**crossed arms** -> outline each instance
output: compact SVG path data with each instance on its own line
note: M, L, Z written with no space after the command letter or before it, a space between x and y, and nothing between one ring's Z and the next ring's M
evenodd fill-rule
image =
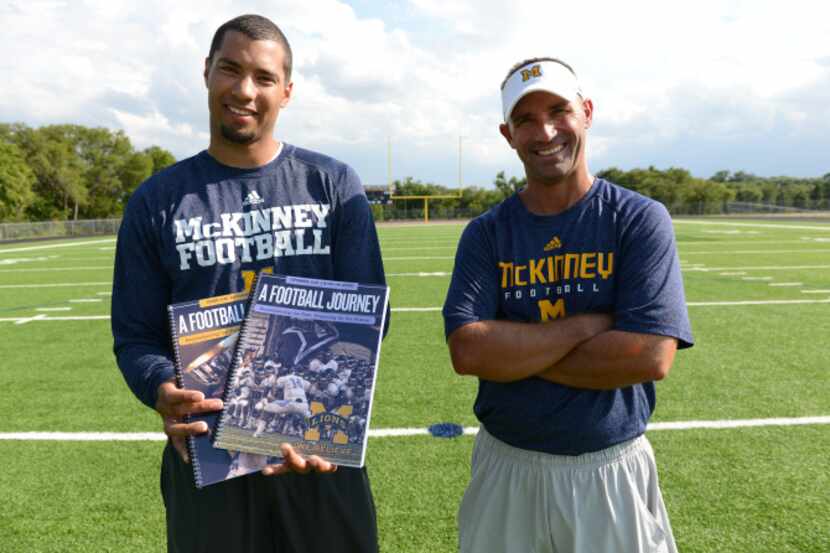
M450 334L448 341L453 367L458 374L477 376L482 379L500 382L509 382L535 376L570 387L601 390L619 388L649 381L661 380L669 373L677 347L677 340L671 337L614 330L612 316L605 314L579 314L545 323L524 323L501 320L484 320L463 325Z

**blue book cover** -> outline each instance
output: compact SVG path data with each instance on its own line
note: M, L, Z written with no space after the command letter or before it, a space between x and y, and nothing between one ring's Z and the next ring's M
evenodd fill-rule
M389 288L384 286L259 273L225 393L225 405L217 430L215 443L217 447L268 455L279 455L280 443L289 442L302 456L317 455L337 465L363 467L381 343L387 310Z
M225 388L249 294L245 292L174 304L168 306L176 370L177 385L182 388L202 391L206 398L220 398ZM260 470L269 462L279 462L278 458L217 449L213 447L211 435L219 416L218 412L188 416L189 421L205 421L210 431L206 434L188 437L188 448L196 486L200 488L218 482Z

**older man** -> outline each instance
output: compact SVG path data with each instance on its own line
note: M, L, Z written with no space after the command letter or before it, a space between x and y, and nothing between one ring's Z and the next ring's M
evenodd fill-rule
M524 165L528 186L467 225L459 244L452 279L443 311L452 363L457 373L479 377L479 389L474 409L481 424L472 459L472 477L459 510L460 550L468 553L546 552L567 553L675 552L674 540L658 484L653 452L643 432L656 404L654 382L667 376L677 349L693 344L671 222L663 205L590 174L586 157L586 140L593 116L593 103L582 91L572 68L556 58L533 58L513 66L502 84L503 123L499 130Z

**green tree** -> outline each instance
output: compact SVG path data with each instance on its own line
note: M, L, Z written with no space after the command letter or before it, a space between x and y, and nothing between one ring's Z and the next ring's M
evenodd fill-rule
M23 152L26 159L36 178L33 188L37 198L27 207L27 215L30 220L64 220L73 215L77 217L79 207L87 202L88 193L83 178L83 165L69 137L61 126L51 126L34 129L19 125L14 132L15 143Z
M0 221L7 222L24 220L26 210L35 198L33 187L36 181L35 175L27 164L22 151L15 145L0 138Z
M149 157L152 162L152 174L155 174L161 170L175 163L176 160L172 153L158 146L151 146L143 150L143 154Z
M504 171L500 171L497 175L493 183L500 194L501 199L505 199L522 189L527 183L526 178L518 179L514 176L509 179L506 178Z

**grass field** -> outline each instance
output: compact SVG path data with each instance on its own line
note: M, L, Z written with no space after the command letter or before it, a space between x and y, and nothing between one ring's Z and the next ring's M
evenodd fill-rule
M681 552L822 553L830 552L830 369L830 223L680 219L675 223L696 347L679 353L669 378L658 384L658 404L648 436L656 451L663 490ZM163 510L157 484L161 441L10 440L12 432L160 432L159 418L133 398L123 382L112 357L108 314L114 238L92 238L83 240L0 244L0 433L0 552L152 552L164 550ZM434 224L410 226L383 226L379 229L394 309L390 334L384 342L372 428L420 428L446 421L475 426L471 408L477 382L453 374L444 342L440 313L462 225ZM367 458L378 510L383 552L451 552L456 548L455 511L467 480L473 437L445 439L417 436L370 438ZM667 429L660 424L689 421L733 421L821 416L811 424Z

